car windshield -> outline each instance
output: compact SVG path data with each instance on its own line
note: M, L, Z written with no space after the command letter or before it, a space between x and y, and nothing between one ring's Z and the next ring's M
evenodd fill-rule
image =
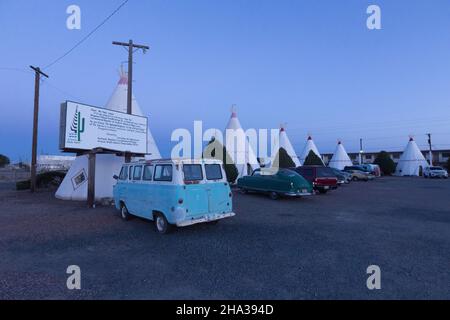
M278 174L283 175L290 177L294 177L297 176L297 173L293 171L284 169L280 169L278 172Z

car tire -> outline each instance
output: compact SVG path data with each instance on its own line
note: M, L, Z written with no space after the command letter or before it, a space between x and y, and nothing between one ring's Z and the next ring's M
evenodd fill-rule
M352 177L352 181L357 181L360 179L357 177Z
M270 192L270 193L269 195L272 200L278 200L279 198L279 197L278 193L274 192Z
M320 189L319 188L319 193L322 194L327 194L328 190Z
M161 234L167 234L171 232L172 230L172 225L170 225L166 218L163 214L159 213L158 213L154 215L154 220L156 231Z
M122 220L127 221L131 219L131 216L125 204L126 203L122 203L120 209L120 213Z
M241 188L240 190L242 194L248 194L248 190L244 188Z

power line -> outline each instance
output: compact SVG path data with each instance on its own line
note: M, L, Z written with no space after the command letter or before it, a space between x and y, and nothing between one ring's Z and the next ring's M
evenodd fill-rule
M9 67L0 67L0 70L9 71L19 72L24 73L31 75L34 75L34 73L25 69Z
M72 52L91 36L99 29L111 18L124 6L130 1L126 0L121 4L108 16L96 27L88 34L78 42L70 49L65 53L61 56L48 65L43 68L47 69L51 67L55 64L57 63L67 56Z
M79 101L83 100L81 99L77 96L70 93L56 86L47 79L46 78L43 82L43 84L44 84L55 90L60 93L60 94L64 96L68 96L76 99Z

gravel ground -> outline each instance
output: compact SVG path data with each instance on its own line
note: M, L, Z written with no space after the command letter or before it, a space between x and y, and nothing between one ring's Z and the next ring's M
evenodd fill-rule
M89 209L82 203L65 202L54 199L52 192L44 191L32 195L28 192L15 192L5 185L0 186L0 299L432 299L450 299L450 180L430 180L415 178L383 178L367 183L353 183L330 194L300 199L285 199L274 201L263 195L235 193L234 202L236 217L222 221L217 225L200 225L179 229L166 237L156 233L151 222L136 218L124 223L112 206ZM66 287L68 265L77 265L81 267L82 290L69 291ZM366 286L367 275L366 270L369 265L378 265L381 269L381 290L369 291Z

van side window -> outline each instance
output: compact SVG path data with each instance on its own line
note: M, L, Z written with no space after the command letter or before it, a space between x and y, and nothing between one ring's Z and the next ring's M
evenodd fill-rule
M128 176L128 167L122 167L119 177L119 180L127 180Z
M133 166L130 166L129 169L129 175L128 173L129 180L132 180L133 174Z
M203 180L203 177L202 166L199 164L190 165L190 164L183 165L184 180L187 181L198 181Z
M142 166L135 166L134 169L133 180L141 180L142 170Z
M157 181L172 181L172 165L156 165L155 168L154 180Z
M223 177L221 167L219 164L205 164L205 171L207 180L221 180Z
M153 165L148 165L144 166L143 180L146 181L150 181L152 180L153 170Z

